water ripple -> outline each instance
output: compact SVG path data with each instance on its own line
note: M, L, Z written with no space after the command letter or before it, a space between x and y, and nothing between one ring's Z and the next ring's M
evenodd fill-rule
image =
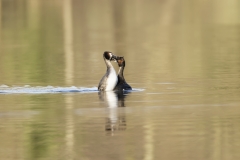
M98 91L97 87L89 87L91 88L83 87L78 87L74 86L68 87L63 87L45 86L39 86L33 87L28 85L22 86L14 86L0 85L0 94L36 94L56 93L68 93L72 92L89 93L93 93L98 92ZM143 89L134 89L130 92L139 91L143 91Z

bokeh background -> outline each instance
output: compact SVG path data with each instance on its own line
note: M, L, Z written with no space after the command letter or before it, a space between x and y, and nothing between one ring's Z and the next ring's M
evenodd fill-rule
M93 75L101 77L105 68L101 58L103 51L108 50L113 52L118 55L124 55L127 62L126 74L132 79L137 72L139 79L141 75L146 78L165 77L166 79L180 77L193 76L213 76L219 69L223 69L227 72L234 71L233 66L237 71L239 67L239 42L240 36L239 32L240 16L239 3L237 0L221 1L199 1L177 0L165 1L161 0L145 1L122 1L120 2L108 0L97 1L71 0L1 0L1 57L0 62L1 75L0 84L36 84L61 85L68 84L87 85L91 86L98 83L98 79L93 78ZM139 74L142 69L148 69L148 72ZM90 83L85 83L86 80L95 81ZM84 74L84 70L88 70L87 74ZM144 62L140 61L140 59L144 59ZM153 71L158 74L152 74Z
M71 86L92 88L97 86L106 69L102 56L103 51L108 50L119 56L124 56L126 63L126 68L124 74L127 81L133 88L145 90L141 92L133 92L121 98L117 97L117 101L122 103L114 110L108 110L110 104L107 100L101 101L97 93L31 94L0 94L0 159L10 160L41 159L105 159L176 159L180 160L195 159L227 160L240 158L240 154L238 150L240 143L240 99L240 0L83 0L0 0L0 88L19 86L33 87L40 86L67 87ZM120 126L111 131L105 129L109 126ZM113 64L117 71L117 64Z

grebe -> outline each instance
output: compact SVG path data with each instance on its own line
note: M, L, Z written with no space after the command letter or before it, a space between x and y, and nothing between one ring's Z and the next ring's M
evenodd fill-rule
M119 67L118 76L118 82L115 88L113 89L115 90L122 91L123 89L126 90L132 90L132 87L130 85L129 86L125 80L124 76L123 75L124 70L125 66L125 62L124 57L117 57L117 62Z
M98 88L99 91L112 91L115 87L118 81L118 77L117 76L114 68L111 63L112 60L116 61L117 57L118 56L113 55L111 52L107 51L106 50L103 54L103 58L106 64L107 68L106 74L103 76L99 83Z

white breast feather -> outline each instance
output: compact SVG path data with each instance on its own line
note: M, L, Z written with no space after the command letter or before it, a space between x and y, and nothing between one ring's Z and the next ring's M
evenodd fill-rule
M111 68L111 70L106 83L106 91L110 91L114 89L117 83L118 79L115 71L114 68Z

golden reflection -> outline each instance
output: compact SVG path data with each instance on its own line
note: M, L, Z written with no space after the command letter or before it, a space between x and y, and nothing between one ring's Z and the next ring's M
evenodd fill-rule
M64 42L65 60L66 67L65 70L65 80L68 85L73 83L74 74L74 60L73 43L73 36L72 19L72 0L63 0L63 18L64 36Z
M146 124L144 126L144 132L145 130L144 139L145 140L144 147L145 150L144 155L144 160L154 160L154 130L153 121L152 123L150 119L147 119L145 121ZM148 118L152 117L150 116L148 116ZM157 151L160 152L162 151Z
M31 30L37 30L39 28L40 22L40 12L41 14L40 9L41 9L40 6L40 0L35 0L33 1L29 0L28 3L29 7L28 12L29 17L28 20L28 24Z
M65 142L66 144L66 155L67 159L72 160L74 156L74 132L75 128L74 123L74 119L72 114L73 108L73 97L71 96L67 96L66 94L65 98L66 112L66 120L65 118L66 124Z
M72 19L72 0L63 0L63 12L64 40L64 44L65 62L66 66L65 71L65 80L66 84L70 85L73 83L74 73L74 61L73 42L73 38ZM65 138L66 144L66 155L67 159L71 160L74 159L74 132L75 128L74 123L74 119L72 114L73 106L73 97L71 96L67 96L66 94L65 98L66 112L66 134Z

